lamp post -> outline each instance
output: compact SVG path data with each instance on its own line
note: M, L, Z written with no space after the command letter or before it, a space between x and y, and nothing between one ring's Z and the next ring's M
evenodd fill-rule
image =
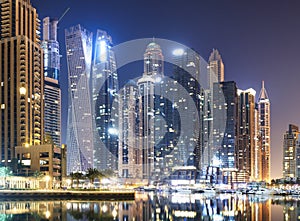
M46 184L46 189L49 189L49 182L51 178L49 175L47 175L45 176Z

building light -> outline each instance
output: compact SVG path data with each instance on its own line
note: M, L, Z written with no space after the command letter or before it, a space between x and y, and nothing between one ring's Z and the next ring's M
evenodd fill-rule
M107 53L107 47L106 42L105 40L101 40L99 43L99 51L100 53L99 52L100 59L99 57L100 61L100 62L104 62L106 61Z
M24 87L20 87L20 89L19 90L21 95L25 95L26 93L26 88Z
M173 50L173 55L176 56L182 56L184 54L184 50L180 48L178 49Z

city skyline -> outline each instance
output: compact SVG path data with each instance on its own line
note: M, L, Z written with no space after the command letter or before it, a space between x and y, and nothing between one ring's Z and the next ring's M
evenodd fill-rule
M297 105L291 99L287 99L291 94L295 94L299 78L297 74L296 63L299 46L296 39L299 39L299 32L295 31L293 27L297 27L299 15L296 13L299 3L282 4L272 3L272 10L268 10L269 5L265 3L260 4L254 3L236 3L233 8L225 3L203 3L191 4L188 8L193 13L189 13L176 4L172 5L174 19L160 19L159 26L155 25L159 22L150 22L138 12L136 14L131 11L139 8L146 16L154 7L159 13L169 8L167 3L160 4L160 8L155 7L155 2L150 5L138 4L127 11L121 13L122 5L118 6L108 2L102 7L107 9L99 16L93 8L97 9L97 1L91 1L92 4L87 5L86 19L76 17L76 11L80 9L80 14L83 9L77 6L82 3L75 1L70 11L61 22L59 32L73 24L82 23L93 30L97 27L109 31L115 40L115 44L141 37L150 37L154 36L167 38L184 43L196 49L207 61L211 48L217 48L222 55L226 73L225 80L235 80L239 88L253 87L259 92L261 80L265 80L270 98L272 102L271 110L272 138L271 156L272 160L272 177L280 177L281 173L275 171L282 171L282 166L274 162L282 159L283 135L289 123L299 125L296 108L283 108ZM59 16L69 6L67 2L51 1L41 3L33 0L32 4L36 7L41 18L47 16ZM138 22L128 19L119 19L125 17L139 16ZM186 19L175 19L180 12L186 15ZM175 23L182 31L178 32L178 28L173 28L171 24ZM62 66L63 77L65 78L66 68ZM63 45L62 33L59 33L59 39ZM215 18L211 18L209 13L215 13ZM137 32L137 27L146 26ZM186 31L193 26L195 31ZM114 12L121 16L113 16ZM252 19L255 13L257 19ZM217 27L212 29L213 24ZM126 26L127 32L123 31ZM274 60L281 60L275 63ZM258 8L266 10L256 10ZM281 28L277 30L277 25ZM65 97L62 102L66 102Z

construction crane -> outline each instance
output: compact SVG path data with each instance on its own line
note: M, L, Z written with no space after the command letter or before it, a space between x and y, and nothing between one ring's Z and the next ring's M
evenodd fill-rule
M67 8L60 18L59 18L57 23L59 23L63 17L67 14L70 9L70 8L71 7Z

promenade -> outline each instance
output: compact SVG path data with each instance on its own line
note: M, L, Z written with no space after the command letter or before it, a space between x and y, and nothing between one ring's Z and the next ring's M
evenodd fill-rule
M6 199L11 200L15 199L20 200L25 199L23 200L34 199L76 199L80 200L84 199L103 200L112 200L116 201L121 200L135 200L135 192L131 191L119 191L121 190L115 191L82 191L60 190L0 190L0 200L4 200Z

